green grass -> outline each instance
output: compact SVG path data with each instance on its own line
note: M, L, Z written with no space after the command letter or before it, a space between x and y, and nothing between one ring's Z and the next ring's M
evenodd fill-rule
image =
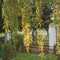
M38 60L41 59L37 56L39 55L30 54L22 53L17 55L15 60Z
M21 53L19 54L15 57L15 60L41 60L41 59L38 55L34 54ZM58 57L57 56L52 54L47 54L49 55L45 55L45 59L43 60L57 60Z

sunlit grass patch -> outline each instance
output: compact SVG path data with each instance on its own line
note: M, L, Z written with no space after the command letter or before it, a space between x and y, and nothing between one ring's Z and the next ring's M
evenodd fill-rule
M25 53L22 53L18 54L15 58L15 60L41 60L41 58L36 54L29 54ZM52 54L47 54L46 53L45 58L44 60L57 60L58 57L56 55Z

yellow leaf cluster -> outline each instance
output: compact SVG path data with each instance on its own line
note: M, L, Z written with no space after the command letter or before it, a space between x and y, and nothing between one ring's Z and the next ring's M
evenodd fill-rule
M36 9L36 19L38 22L38 23L40 26L41 28L41 22L42 22L40 18L41 17L41 13L40 2L42 2L37 0L35 3Z
M26 7L23 7L22 12L22 24L23 28L22 31L24 35L24 45L26 48L27 53L29 53L29 49L30 45L32 42L32 37L28 30L29 30L29 26L30 26L28 22L27 21L28 15L27 17L27 12Z
M42 51L43 51L44 43L42 40L38 40L37 42L39 46L38 47L39 50Z
M46 58L45 57L43 52L42 51L39 55L41 58L42 59Z
M55 7L54 12L55 10L54 15L55 15L57 16L53 18L57 18L54 20L58 20L57 29L57 36L56 49L56 54L59 54L60 56L60 19L59 15L60 11L59 8L59 4L56 4ZM55 1L58 3L60 3L60 0Z
M3 28L5 29L5 32L9 32L9 28L8 21L8 16L6 15L4 7L2 8L2 12L5 18L4 20L4 24Z
M56 47L56 54L59 54L60 56L60 43L57 42Z

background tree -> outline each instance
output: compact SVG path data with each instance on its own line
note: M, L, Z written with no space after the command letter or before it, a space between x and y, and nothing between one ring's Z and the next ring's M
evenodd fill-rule
M51 4L48 5L47 2L44 2L42 5L41 17L42 21L42 28L45 28L48 33L49 24L52 23L51 16L51 15L53 11L51 8L52 3L50 1ZM50 5L50 6L49 7L49 5Z
M11 39L9 41L5 41L5 47L4 45L5 49L5 54L3 56L3 60L10 60L15 56L16 50L16 46L17 48L16 44L18 40L17 37L18 33L17 35L18 27L18 17L17 19L18 15L18 11L17 0L3 0L4 2L2 10L3 15L4 19L4 26L3 26L5 30L5 34L6 33L10 32L11 34ZM13 3L14 3L14 4L13 5Z
M58 60L60 60L60 0L55 0L55 1L53 0L53 3L54 3L53 17L54 19L53 19L53 23L56 26L57 34L56 36L58 37L56 38L56 45L55 45L56 47L55 48L56 49L55 52L56 52L56 54L58 55ZM56 1L56 2L55 2Z
M29 18L30 30L32 31L33 41L37 40L36 39L37 29L40 25L39 22L41 22L37 20L40 20L40 15L38 19L36 12L37 10L37 6L35 6L35 2L37 1L33 0L32 1L30 4L30 20Z
M0 0L0 33L3 32L4 32L3 25L3 21L4 19L2 17L2 8L3 0Z

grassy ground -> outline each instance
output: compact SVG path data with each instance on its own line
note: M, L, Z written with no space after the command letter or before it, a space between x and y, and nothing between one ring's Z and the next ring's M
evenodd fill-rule
M30 54L24 53L20 53L16 55L15 60L41 60L41 58L36 54ZM57 59L58 57L56 55L52 54L47 54L46 53L45 58L44 60L59 60ZM6 35L4 33L0 33L0 37L4 37ZM2 52L0 48L0 57L1 59ZM46 41L48 41L47 39Z
M41 60L41 59L38 55L34 54L31 54L22 53L18 54L15 58L15 60ZM57 56L52 54L47 54L49 55L45 55L45 59L43 60L57 60L58 57Z

